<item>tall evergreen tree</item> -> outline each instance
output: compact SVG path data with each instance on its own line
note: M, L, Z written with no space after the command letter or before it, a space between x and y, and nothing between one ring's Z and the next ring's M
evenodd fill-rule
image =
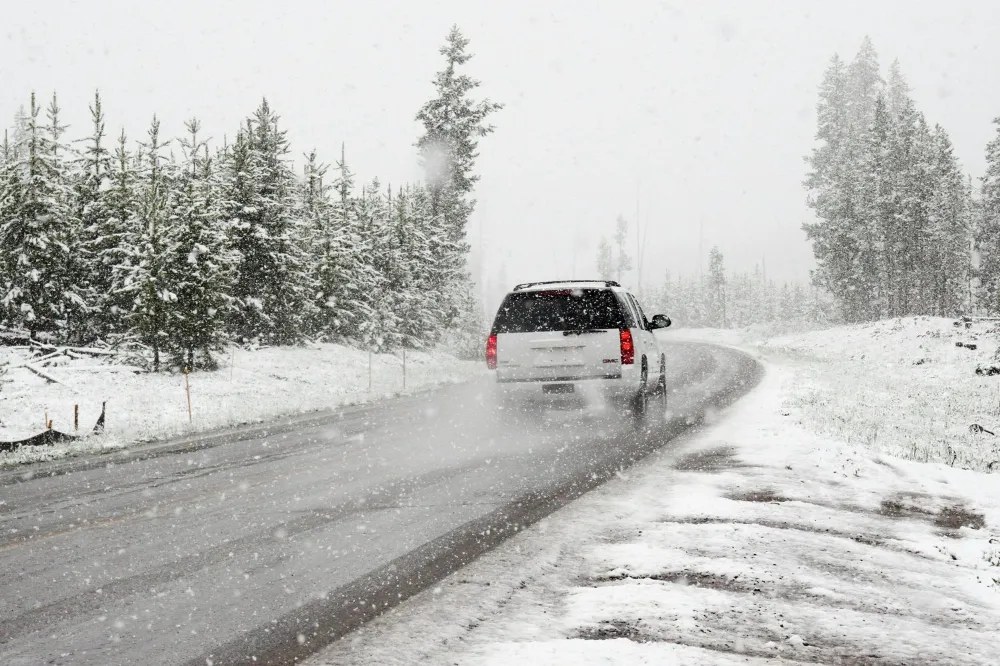
M138 265L138 255L133 244L139 241L142 232L138 206L140 155L128 151L126 135L123 129L119 135L109 170L109 188L105 199L106 216L98 220L91 238L95 280L103 280L105 270L109 284L107 291L96 295L94 331L100 336L113 335L119 342L125 338L131 323L131 315L135 302L132 286L133 267Z
M94 100L90 107L93 128L90 136L83 141L83 148L77 159L74 182L74 205L75 215L80 224L81 238L78 257L85 268L85 297L90 309L87 324L87 335L101 337L112 330L112 320L107 311L113 286L113 266L109 260L111 252L117 245L120 230L108 222L114 217L109 205L111 185L112 156L105 144L105 118L99 93L95 93Z
M846 69L835 57L820 89L818 146L808 160L812 169L805 183L817 220L804 226L817 260L814 282L834 295L842 315L848 322L914 314L954 312L968 305L972 203L943 129L931 132L922 114L916 108L898 62L891 65L887 84L880 79L877 58L870 41L866 39L854 61Z
M222 225L214 168L208 153L208 146L200 136L201 124L196 118L184 123L189 135L182 143L184 161L171 185L168 202L170 243L165 281L167 290L176 297L167 306L167 342L174 365L192 370L200 368L213 369L217 366L213 353L221 350L226 337L224 327L231 300L229 292L232 267L236 261L227 247L226 228Z
M440 53L445 57L445 67L434 76L435 97L423 105L415 117L424 126L424 133L416 143L426 178L432 217L441 217L445 253L434 259L443 267L443 273L454 277L442 293L450 298L451 319L444 324L450 329L466 328L466 333L475 334L468 326L475 318L475 313L465 312L469 292L467 268L468 243L466 237L467 223L476 203L469 196L480 177L474 172L479 139L492 133L495 128L486 119L504 106L488 99L477 101L470 96L481 83L458 70L474 56L466 50L470 41L462 35L457 26L453 26Z
M602 237L598 245L597 266L598 277L603 280L610 280L614 279L615 271L611 246L607 239Z
M82 307L83 301L78 289L77 276L71 271L72 261L70 254L75 232L63 159L64 147L59 144L58 106L53 105L56 113L48 129L39 123L40 109L32 93L27 122L27 134L17 152L22 155L6 175L0 211L0 252L3 256L2 264L7 276L4 300L12 325L25 327L34 339L44 332L65 340L71 315Z
M711 319L713 324L722 328L727 327L726 304L726 279L723 256L718 247L713 247L710 252L709 259L709 270L707 284Z
M984 304L988 311L1000 312L1000 116L992 120L996 128L996 136L986 147L986 171L981 180L981 186L976 244L980 257L978 276Z
M162 354L169 345L168 310L177 299L177 295L169 289L169 266L173 256L171 218L168 207L168 196L171 189L172 168L163 152L169 144L160 138L160 121L154 116L147 134L148 140L140 144L139 168L134 208L123 235L120 251L124 256L124 261L115 267L121 274L121 291L132 298L128 321L138 340L151 349L153 371L159 370L163 359Z
M238 255L232 294L235 298L231 327L238 339L269 344L288 344L300 340L312 309L304 230L296 209L294 176L285 160L289 150L285 131L278 128L278 119L265 99L240 132L227 156L224 197L222 202L224 219L229 220L230 242Z
M615 268L617 282L622 282L624 274L632 268L632 260L625 251L628 229L628 223L623 216L619 215L616 220L615 241L618 251L618 255Z

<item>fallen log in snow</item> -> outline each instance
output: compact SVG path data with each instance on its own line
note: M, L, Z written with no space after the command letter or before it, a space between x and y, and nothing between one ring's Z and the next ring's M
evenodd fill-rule
M143 368L137 366L117 365L119 366L103 365L98 365L94 366L65 366L60 368L61 372L71 371L74 372L81 371L104 372L132 372L138 374L146 372Z
M21 366L52 383L56 383L67 387L76 392L76 388L70 384L53 376L45 371L30 364L26 364Z

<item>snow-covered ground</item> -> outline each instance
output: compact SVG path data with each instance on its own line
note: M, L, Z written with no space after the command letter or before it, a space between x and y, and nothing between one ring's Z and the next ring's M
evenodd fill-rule
M975 364L990 362L994 351L985 326L957 330L946 320L922 319L780 336L711 331L672 331L666 336L714 340L750 349L767 368L761 385L715 422L556 513L317 656L311 664L725 664L813 663L834 664L996 664L1000 603L1000 476L979 471L993 451L990 435L968 435L969 420L999 433L990 417L1000 378L976 376ZM974 351L954 344L976 335L980 346ZM950 446L956 459L930 463Z
M51 383L17 365L24 361L24 352L0 346L0 362L9 361L8 381L0 385L0 441L16 440L41 432L48 417L54 429L73 434L74 405L79 405L80 434L89 433L100 415L103 401L107 401L105 434L69 444L22 448L13 453L0 453L0 466L125 447L129 444L334 407L465 380L482 371L484 364L461 361L443 353L407 352L406 357L406 379L404 392L402 354L372 356L372 378L369 392L369 353L341 345L317 344L305 346L232 351L221 359L223 368L214 372L199 372L189 375L192 414L189 419L184 375L177 373L138 374L95 370L99 362L89 358L61 358L58 364L44 369L63 384Z
M976 367L1000 366L1000 359L994 359L1000 340L1000 325L996 322L973 322L969 328L950 319L918 317L808 332L775 335L775 330L764 328L734 331L679 329L670 333L678 339L710 340L779 357L796 366L798 384L790 404L796 408L795 422L818 432L888 455L925 462L942 462L959 467L987 471L991 464L1000 473L1000 438L970 429L979 426L1000 435L1000 376L976 375Z

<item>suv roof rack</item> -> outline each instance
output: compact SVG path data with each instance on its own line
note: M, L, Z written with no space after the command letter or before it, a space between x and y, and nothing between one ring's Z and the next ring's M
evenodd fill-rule
M551 280L549 281L542 281L525 283L519 284L514 287L513 291L517 291L531 287L540 285L559 284L588 283L602 284L607 287L618 287L622 286L618 282L611 280Z

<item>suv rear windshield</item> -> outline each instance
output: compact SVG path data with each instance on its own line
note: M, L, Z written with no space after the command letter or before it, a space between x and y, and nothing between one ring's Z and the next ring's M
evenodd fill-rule
M626 323L618 300L612 291L595 289L576 289L570 290L519 292L510 293L501 305L494 323L494 333L512 333L599 329L616 329L625 327Z

